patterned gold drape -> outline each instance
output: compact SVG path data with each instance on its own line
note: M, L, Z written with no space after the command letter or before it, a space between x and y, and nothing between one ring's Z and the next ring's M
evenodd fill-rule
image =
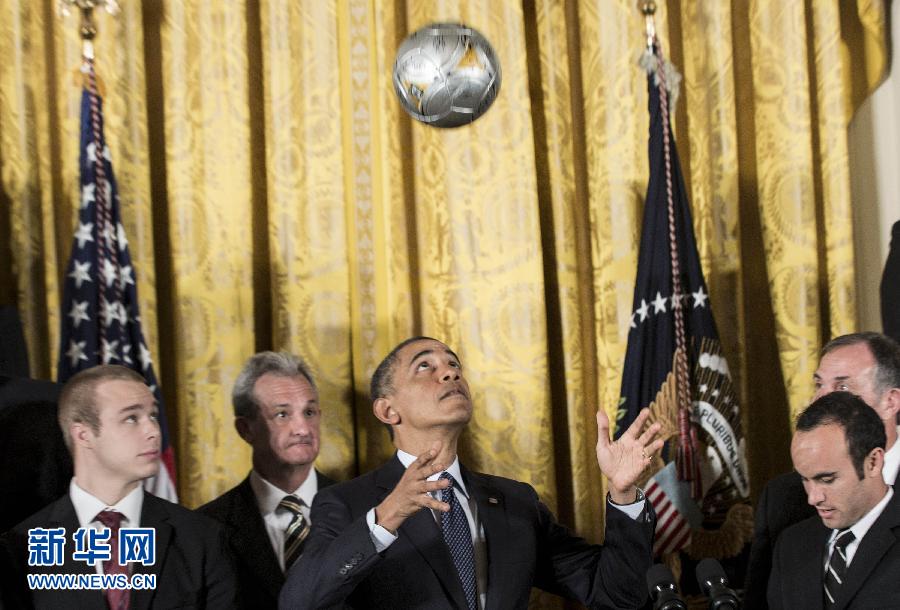
M643 22L634 0L249 0L123 1L119 17L99 16L98 69L106 84L106 133L120 185L124 221L139 281L143 327L158 366L175 443L181 498L190 507L209 500L247 474L249 451L233 430L228 395L241 363L257 349L289 349L309 359L318 375L325 415L321 469L341 478L369 469L389 451L386 435L370 414L367 377L391 345L414 332L443 338L463 356L475 394L477 411L461 451L474 468L531 481L565 520L589 538L601 537L603 483L595 465L593 411L616 409L632 295L643 193L646 186L647 86L636 61L644 44ZM765 0L670 2L660 3L656 21L667 52L685 76L675 124L713 309L742 396L754 485L786 466L790 416L808 400L817 349L828 336L856 329L846 127L853 111L881 77L885 64L885 8L879 0L792 2ZM80 52L76 21L56 18L52 0L0 0L0 166L2 173L0 303L15 303L23 317L34 375L52 378L58 351L60 285L78 208L78 90L72 83ZM396 48L406 33L435 20L472 24L492 42L504 67L501 94L488 113L471 126L441 131L410 121L393 96L390 74Z

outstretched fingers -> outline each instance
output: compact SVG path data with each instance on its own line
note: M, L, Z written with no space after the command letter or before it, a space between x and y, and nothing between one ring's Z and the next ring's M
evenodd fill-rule
M662 426L659 422L656 422L643 431L637 439L637 443L645 447L652 442L659 432Z

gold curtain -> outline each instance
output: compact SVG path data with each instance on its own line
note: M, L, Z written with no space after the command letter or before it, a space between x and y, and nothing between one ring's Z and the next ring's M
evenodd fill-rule
M591 539L601 538L604 485L596 468L594 410L616 408L632 297L643 195L647 180L646 80L636 61L644 45L644 24L634 0L238 0L124 1L118 18L100 15L96 55L105 86L106 133L120 186L122 213L138 277L143 325L161 380L176 451L181 499L189 507L210 500L246 475L250 452L233 430L229 393L242 362L257 349L287 349L307 357L317 373L324 411L321 469L342 479L371 468L390 451L386 435L370 414L366 381L390 346L415 332L442 338L461 354L478 404L461 450L471 467L532 482L564 520ZM742 397L754 488L786 467L791 416L808 401L818 347L831 335L856 330L846 129L853 111L881 78L886 62L885 8L880 0L786 2L779 0L679 2L660 2L656 22L667 53L685 77L675 117L678 144L692 200L698 245L722 339ZM59 20L52 0L0 0L0 202L0 303L16 303L25 326L33 375L52 378L58 353L60 288L78 209L78 88L72 83L80 52L76 19ZM487 114L470 126L440 131L409 120L394 97L390 77L395 50L408 32L434 21L464 22L480 30L493 44L504 68L500 96Z

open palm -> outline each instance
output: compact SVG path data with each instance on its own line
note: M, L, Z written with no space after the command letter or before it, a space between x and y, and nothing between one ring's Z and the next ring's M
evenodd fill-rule
M596 450L599 467L609 481L610 491L614 501L618 498L633 498L635 483L650 462L652 454L663 447L663 439L655 439L661 427L659 423L655 423L643 430L650 413L648 409L643 409L631 425L619 439L612 441L610 434L610 424L607 415L601 410L597 411L598 440Z

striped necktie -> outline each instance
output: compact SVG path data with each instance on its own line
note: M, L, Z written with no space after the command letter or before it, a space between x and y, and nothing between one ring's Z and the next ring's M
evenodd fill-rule
M839 531L834 543L831 554L825 568L824 581L825 604L828 609L833 606L837 597L847 571L848 567L846 548L855 538L853 532L848 529L844 529Z
M456 482L448 472L442 472L439 479L447 479L452 483L448 488L441 490L441 501L450 505L450 511L440 515L443 535L460 578L467 604L469 610L477 610L477 589L474 550L471 533L466 515L453 489Z
M278 506L291 512L293 517L285 531L284 552L284 568L286 573L302 552L304 543L310 531L310 525L301 511L302 501L292 495L287 495L280 502Z

